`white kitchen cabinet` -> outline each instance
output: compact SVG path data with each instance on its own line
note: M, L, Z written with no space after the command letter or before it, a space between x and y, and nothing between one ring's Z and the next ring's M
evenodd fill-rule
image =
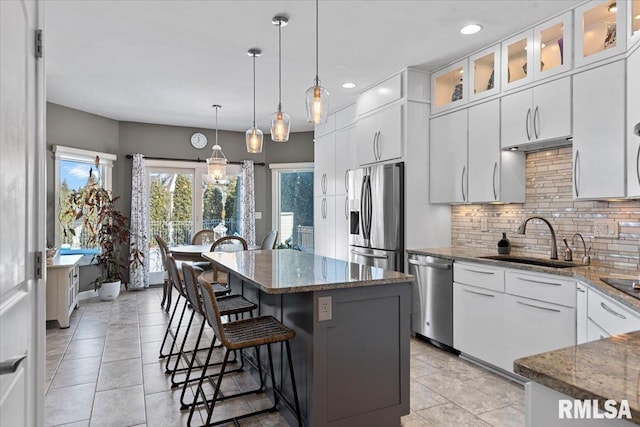
M454 282L453 288L453 330L454 348L468 355L480 360L500 367L505 365L504 355L506 344L504 335L505 319L503 315L504 311L504 294L501 292Z
M468 110L465 109L431 119L430 125L430 168L429 191L431 203L458 203L467 201L468 190L467 149Z
M640 126L640 78L636 77L640 75L640 48L637 48L627 59L627 120L626 124L627 150L627 196L632 197L640 197L640 136L634 132L634 126ZM634 21L640 22L640 18ZM640 15L640 10L638 10L638 14ZM640 2L638 7L640 9Z
M318 255L334 258L335 256L336 238L335 240L336 233L335 204L336 196L319 196L314 198L314 253Z
M595 323L599 327L610 335L615 335L640 330L640 315L624 307L610 298L590 288L588 291L588 314L589 320Z
M588 316L587 312L588 308L587 297L587 292L588 286L581 282L578 282L576 289L576 343L577 345L585 343L589 341L588 336Z
M627 21L626 17L628 1L613 2L608 0L594 0L574 8L575 22L574 30L575 50L575 65L579 67L605 59L624 52L626 48L627 36ZM611 4L616 4L618 11L610 10Z
M506 358L509 362L503 368L513 372L513 361L518 358L575 345L576 339L576 313L575 308L532 299L516 295L506 294L505 299L505 339L507 343Z
M534 80L537 80L561 73L571 70L573 55L572 12L570 11L534 27L534 35L533 64L536 64L532 68Z
M500 151L500 100L494 100L468 108L468 201L472 203L493 202L514 202L525 203L525 156L524 152Z
M350 157L351 151L351 143L356 142L351 139L353 130L348 128L335 132L335 149L334 194L339 195L346 195L348 191L348 171L353 167Z
M524 32L514 36L502 42L502 86L503 90L509 90L529 83L533 81L533 74L532 70L529 66L533 60L533 28Z
M403 85L403 81L404 73L400 73L394 75L371 87L364 91L358 98L356 105L356 113L358 117L362 116L366 114L400 99L404 96Z
M54 257L52 265L47 265L46 296L46 320L57 320L61 328L69 328L69 317L78 304L79 280L79 262L82 258L82 255L64 255Z
M432 113L436 113L448 109L464 104L468 101L468 60L464 59L432 73L431 82L432 89L431 93L432 97Z
M395 105L383 109L360 119L356 125L356 131L358 163L364 165L382 162L389 160L402 158L403 152L403 134L402 105Z
M318 196L335 195L336 177L335 171L336 165L335 158L336 160L336 135L333 133L315 139L314 144L314 195Z
M344 195L335 195L335 214L334 212L335 223L334 227L335 233L335 258L345 260L349 260L349 212L348 197L345 193Z
M535 144L539 145L548 141L562 140L570 137L572 133L571 118L571 77L566 77L512 94L503 97L501 101L501 144L502 148L516 147L521 148Z
M475 101L490 96L496 95L500 93L500 44L494 46L473 55L469 58L469 78L470 86L469 97L470 101Z
M621 60L574 75L573 110L574 135L573 140L573 198L582 199L615 198L625 196L625 98L625 61Z
M597 323L590 319L587 319L587 341L589 342L607 338L611 336L608 332L601 328Z

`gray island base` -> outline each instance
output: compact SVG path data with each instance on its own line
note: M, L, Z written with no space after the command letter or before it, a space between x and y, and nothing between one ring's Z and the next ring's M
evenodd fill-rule
M229 272L229 283L233 291L258 304L260 315L272 315L297 333L291 344L295 377L305 426L357 427L383 427L400 426L400 417L409 413L410 309L412 276L401 273L291 250L257 251L231 253L217 252L204 254L215 266ZM286 367L286 355L281 346L273 346L276 384L282 391L287 402L280 405L280 411L290 425L297 425L292 412L293 395L289 373ZM243 354L255 364L255 353L250 351ZM260 355L263 368L268 364L264 350Z

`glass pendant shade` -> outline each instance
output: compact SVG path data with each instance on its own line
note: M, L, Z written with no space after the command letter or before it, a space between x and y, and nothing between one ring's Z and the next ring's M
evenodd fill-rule
M327 122L329 107L329 93L326 88L319 85L319 81L315 83L317 84L307 90L305 95L306 101L307 121L314 124L319 124Z
M226 170L227 160L220 146L216 144L213 148L212 156L207 159L208 173L214 180L219 180L223 179L226 174Z
M252 125L252 128L246 131L246 147L248 153L261 153L263 145L263 132L259 129Z
M290 126L290 116L282 111L278 111L271 116L271 137L272 141L277 142L287 142L289 138Z

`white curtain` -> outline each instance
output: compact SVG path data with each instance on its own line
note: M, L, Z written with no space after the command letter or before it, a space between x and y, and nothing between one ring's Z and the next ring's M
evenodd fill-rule
M132 174L132 187L131 204L130 227L130 242L135 245L143 254L143 264L133 264L130 270L130 278L129 289L142 289L149 286L149 233L147 209L147 202L148 196L147 181L144 158L142 154L135 154L133 157Z
M246 240L248 245L255 245L255 205L254 182L254 163L250 160L244 160L241 167L242 175L241 198L241 225L242 237Z

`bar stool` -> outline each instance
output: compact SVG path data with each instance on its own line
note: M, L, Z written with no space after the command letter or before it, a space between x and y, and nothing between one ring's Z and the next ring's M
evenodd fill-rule
M183 269L184 285L186 292L188 301L194 309L189 322L189 329L195 315L196 311L201 315L202 320L198 336L193 351L184 351L186 340L186 334L181 346L179 353L188 363L186 378L182 381L176 381L175 376L177 372L177 367L180 356L176 359L171 379L172 388L176 387L180 385L184 385L181 395L181 409L185 409L194 402L186 403L184 400L186 390L189 382L198 380L199 378L191 379L191 373L194 368L198 348L203 334L206 321L201 302L201 297L198 288L196 271L192 266L184 264ZM248 313L252 317L252 311L257 308L257 305L249 301L240 295L232 295L220 296L216 295L217 302L222 316L229 316L234 315L237 321L240 314ZM205 371L209 366L201 364L195 368L200 368ZM214 336L212 345L215 345L216 336ZM186 360L190 352L191 354L190 360ZM215 363L210 366L212 366L220 363ZM242 366L238 370L242 370Z
M225 353L221 369L215 383L215 389L212 399L207 400L204 390L202 386L206 376L204 371L200 378L195 395L194 402L200 403L199 398L202 394L202 401L207 411L207 417L205 425L217 425L232 422L238 426L237 420L263 413L276 411L281 395L275 384L275 375L270 344L284 342L286 347L295 403L295 413L299 425L301 425L301 416L298 396L294 374L289 341L295 336L295 332L271 316L263 316L226 323L222 323L221 312L212 287L206 284L199 283L204 311L207 322L213 329L225 348ZM216 401L246 395L257 391L243 392L220 397L220 388L228 361L230 353L234 351L254 347L256 352L259 374L262 377L259 349L263 345L267 345L272 386L274 394L274 405L269 408L252 412L211 423ZM191 408L187 424L190 426L196 406L194 403ZM213 342L208 352L205 365L209 364L214 347Z
M163 297L160 305L164 307L166 312L169 312L171 304L171 298L172 288L169 277L163 282ZM168 245L164 239L160 235L155 235L154 237L158 244L160 250L162 265L168 276L168 270L166 258L169 253Z

